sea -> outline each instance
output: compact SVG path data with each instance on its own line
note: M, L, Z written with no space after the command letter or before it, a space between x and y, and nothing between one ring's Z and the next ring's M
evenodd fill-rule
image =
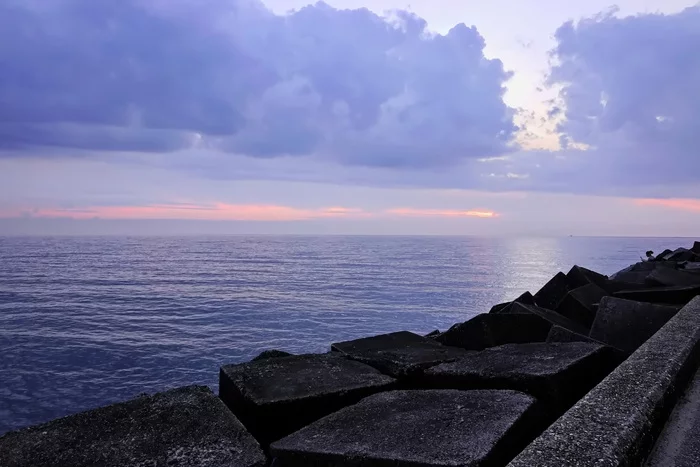
M0 433L150 393L190 384L208 385L216 392L220 365L247 361L266 348L298 353L328 352L330 343L400 330L425 333L464 321L500 302L513 299L525 291L535 292L552 276L577 264L608 275L639 260L645 251L693 245L689 239L653 238L499 238L387 236L293 236L129 237L104 236L100 237L0 237Z

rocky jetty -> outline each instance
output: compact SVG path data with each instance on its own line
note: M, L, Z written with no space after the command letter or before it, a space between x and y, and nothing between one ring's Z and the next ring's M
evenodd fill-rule
M423 336L403 331L332 344L326 354L295 355L268 349L250 362L221 366L218 397L205 387L185 387L89 411L0 436L0 467L87 466L379 467L560 466L641 466L648 457L654 465L700 466L700 443L682 427L700 426L700 391L693 390L677 405L687 386L700 387L700 242L691 247L667 251L608 276L577 266L559 273L533 294L528 292L467 321ZM677 436L682 449L671 449Z

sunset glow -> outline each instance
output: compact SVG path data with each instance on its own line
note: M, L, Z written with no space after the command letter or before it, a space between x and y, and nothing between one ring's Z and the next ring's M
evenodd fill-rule
M640 206L656 206L669 208L673 209L697 212L700 212L700 199L637 199L634 203Z
M442 217L453 218L466 217L489 218L497 217L497 213L492 211L470 210L450 210L428 209L399 208L385 211L389 214L398 216L419 217Z

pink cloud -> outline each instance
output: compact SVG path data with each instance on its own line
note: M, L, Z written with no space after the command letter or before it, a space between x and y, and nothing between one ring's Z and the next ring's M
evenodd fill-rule
M441 217L454 218L467 217L490 218L496 217L499 215L493 211L483 210L451 210L429 209L399 208L384 211L391 215L413 217Z
M226 220L249 221L285 221L308 220L318 218L342 218L365 217L370 214L360 209L339 207L335 207L315 209L306 209L277 205L244 205L221 203L217 203L209 205L187 204L157 204L141 206L99 206L63 209L53 208L36 209L1 213L0 217L16 217L28 212L33 217L85 219L99 218L106 219L168 219L191 220Z
M672 209L683 210L687 211L700 212L700 199L636 199L634 201L636 205L643 206L655 206L664 207Z

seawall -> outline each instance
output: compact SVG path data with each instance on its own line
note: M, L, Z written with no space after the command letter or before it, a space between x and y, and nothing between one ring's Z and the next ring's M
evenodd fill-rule
M644 464L685 466L700 465L700 445L691 434L693 426L700 426L696 386L700 386L700 242L691 247L665 251L648 261L635 264L609 277L577 266L556 275L536 293L526 292L511 302L494 305L490 312L425 336L403 331L332 344L325 354L292 355L272 349L264 352L250 362L221 366L218 395L200 386L184 387L88 411L0 436L0 467L81 466L159 466L314 467L563 466L635 466Z

